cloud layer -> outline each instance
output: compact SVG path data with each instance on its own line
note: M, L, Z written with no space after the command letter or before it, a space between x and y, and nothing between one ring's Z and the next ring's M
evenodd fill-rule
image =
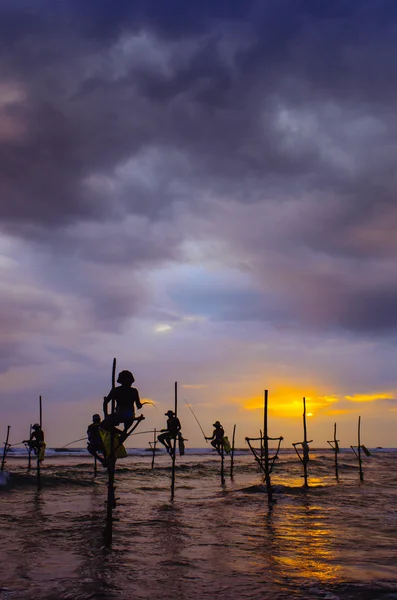
M44 387L64 415L77 399L86 403L88 415L105 391L109 377L103 373L114 354L135 371L147 395L167 404L175 378L189 385L208 385L206 395L189 392L197 402L203 402L210 421L227 401L244 407L244 396L255 397L255 388L296 384L297 395L312 383L318 396L337 394L339 399L356 394L375 394L397 389L392 359L397 332L396 239L397 214L395 165L397 150L396 90L397 10L394 1L294 0L215 2L92 2L24 2L5 0L0 8L0 219L1 331L0 368L4 402L14 395L22 407L28 372L34 393ZM235 418L248 419L242 408ZM13 418L12 402L5 418Z

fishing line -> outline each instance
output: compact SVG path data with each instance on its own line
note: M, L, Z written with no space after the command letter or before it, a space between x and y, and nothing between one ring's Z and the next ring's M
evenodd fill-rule
M86 437L82 438L81 438L68 443L61 447L62 448L64 448L74 443L85 440L88 438Z
M205 433L192 408L187 402L185 399L184 401L192 413L197 423L198 424L206 442L208 443L208 441L206 438Z

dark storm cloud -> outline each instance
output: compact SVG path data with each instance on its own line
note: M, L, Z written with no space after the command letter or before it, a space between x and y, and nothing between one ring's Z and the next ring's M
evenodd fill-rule
M390 333L397 331L397 286L392 286L388 289L382 289L370 291L356 291L354 294L350 293L347 300L341 308L340 321L342 326L353 331L361 331L365 330L374 333Z
M367 101L389 103L395 93L395 74L390 57L396 44L391 26L384 17L392 10L390 2L378 3L376 12L368 2L357 4L357 11L348 11L342 2L328 19L326 5L314 7L313 2L276 1L264 3L244 2L201 4L181 2L93 3L37 3L32 7L19 2L2 5L4 33L14 34L15 43L4 40L3 78L17 80L23 87L27 98L13 107L26 124L26 135L13 143L3 143L0 152L2 196L1 214L15 232L23 221L60 225L82 219L118 219L120 209L156 217L174 201L169 190L145 189L132 180L119 209L110 194L106 200L86 185L86 178L98 173L114 175L114 168L152 146L165 150L176 149L188 158L181 171L169 167L168 180L185 182L185 201L201 181L203 191L234 194L247 202L263 187L282 189L293 182L298 188L308 184L323 190L336 183L341 190L352 187L347 178L320 156L313 141L293 139L293 148L285 132L275 125L275 116L281 104L309 107L325 98L345 103L356 101L365 109ZM131 63L130 54L109 58L114 47L131 34L150 33L148 48L161 43L160 53L173 44L166 69L148 65L144 53ZM375 55L362 67L370 45ZM373 76L381 77L375 99ZM186 51L184 44L190 41L197 44ZM354 205L362 201L361 197L349 201ZM366 189L358 183L354 192Z
M397 73L393 61L397 51L397 6L391 1L272 0L260 2L104 1L20 2L2 1L0 24L2 102L0 106L0 216L6 231L51 247L53 252L100 264L154 265L178 258L183 238L203 235L195 215L212 220L215 200L225 206L225 223L212 232L243 253L268 255L275 275L272 279L259 263L258 274L269 287L278 278L274 291L265 286L260 292L209 292L198 300L182 290L180 299L194 308L198 303L216 319L292 321L378 333L395 330L394 293L386 288L386 280L377 278L378 292L371 281L350 286L339 259L346 257L360 261L395 257L395 175L397 124L394 108L397 97ZM144 302L145 292L114 286L111 290L88 277L86 284L75 282L83 298L93 298L93 321L111 322L112 313L125 319ZM254 220L231 236L230 201L243 205L266 204L270 244L253 237ZM272 237L274 205L282 206L287 199L298 207L288 229L281 217L281 235ZM329 275L322 276L299 255L302 247L335 260ZM173 229L183 205L192 215L188 230ZM292 267L278 260L281 252L290 252ZM138 219L130 228L122 225L128 217ZM75 281L68 271L66 281Z

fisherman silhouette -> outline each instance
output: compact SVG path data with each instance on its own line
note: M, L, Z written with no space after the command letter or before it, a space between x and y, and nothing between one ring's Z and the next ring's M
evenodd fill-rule
M142 404L140 400L138 390L131 385L135 380L131 372L127 370L124 370L119 373L117 381L121 385L113 388L110 392L108 396L104 398L103 406L104 418L102 422L101 427L110 431L112 428L118 433L116 426L122 423L124 424L124 429L121 433L121 441L127 437L127 432L135 419L135 404L138 410L142 408ZM115 411L108 415L108 405L113 399L115 402ZM144 418L142 414L139 418L143 420Z
M38 455L44 443L44 433L40 425L36 423L36 424L32 425L30 439L28 440L24 440L23 443L28 445L31 450L33 450L36 455Z
M92 423L88 426L87 431L87 435L88 439L87 448L88 452L98 460L100 461L103 466L106 466L105 453L105 448L99 431L101 424L101 418L99 414L94 414L92 418ZM104 454L101 457L99 453Z
M206 440L212 440L211 444L221 456L221 451L223 446L225 433L223 428L219 421L216 421L213 425L214 429L215 428L211 437L205 437Z
M176 439L177 435L179 437L181 429L181 424L178 418L172 410L168 410L164 415L168 417L167 422L167 428L160 431L165 433L162 433L156 438L160 443L164 445L168 453L172 456L172 450L171 441Z

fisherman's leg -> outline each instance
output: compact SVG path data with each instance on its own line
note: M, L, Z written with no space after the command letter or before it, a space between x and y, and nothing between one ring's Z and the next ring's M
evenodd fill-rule
M157 438L158 442L162 444L167 448L168 444L168 434L166 433L161 433Z
M175 450L176 444L176 435L171 435L171 433L168 437L168 449L167 449L171 457L172 456L173 456Z
M102 456L98 453L101 452L104 454L104 449L96 447L96 446L92 444L88 444L87 449L90 454L105 466L106 462L104 456Z
M116 427L120 422L116 413L112 413L104 418L105 419L101 422L100 427L110 432L113 428L114 431Z
M100 455L99 455L97 451L93 451L92 454L103 466L107 466L107 464L108 464L106 459Z
M134 414L133 417L129 416L123 420L124 424L124 430L120 432L120 442L122 443L128 436L128 432L129 430L132 426L135 419Z

